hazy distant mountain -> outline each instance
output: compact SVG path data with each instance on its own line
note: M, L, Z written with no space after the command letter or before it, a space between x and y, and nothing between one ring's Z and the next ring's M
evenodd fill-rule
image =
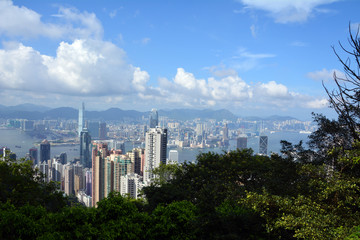
M78 110L70 107L63 107L51 109L46 107L32 104L22 104L20 105L8 107L0 105L0 118L12 118L36 120L45 119L78 119ZM236 120L238 117L226 109L214 110L207 109L203 110L187 109L175 109L171 110L158 110L159 117L163 116L171 119L186 120L191 120L196 118L205 119L215 119L216 121L220 121L224 119L231 120ZM102 121L122 121L126 120L131 121L139 121L143 116L148 117L150 112L141 112L133 110L124 110L117 108L111 108L104 111L85 111L85 120ZM254 117L245 117L246 120L259 121L282 121L296 119L288 116L280 116L274 115L266 118Z
M254 116L244 117L243 119L250 121L281 121L292 120L296 120L296 118L288 116L283 116L273 115L268 117L262 118L264 117L258 117Z
M98 120L126 120L124 119L137 120L141 118L141 117L145 115L145 113L136 111L134 110L122 110L118 108L110 108L110 109L103 111L87 111L86 110L85 115L87 119Z
M25 104L21 104L14 106L9 106L5 108L10 111L24 111L33 112L35 111L40 112L44 112L51 109L51 108L39 105L32 104L26 103Z
M57 108L49 110L44 113L44 117L48 119L77 119L78 117L78 110L73 108L67 107L59 107L61 108Z
M230 120L237 120L235 119L239 118L229 111L225 109L217 110L213 110L207 109L203 110L185 109L176 109L172 110L159 110L158 112L159 116L165 116L172 119L187 120L198 118L205 119L215 119L218 121L225 119Z

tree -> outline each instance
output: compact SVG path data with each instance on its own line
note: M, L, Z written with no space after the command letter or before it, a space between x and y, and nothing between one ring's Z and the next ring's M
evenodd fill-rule
M360 141L359 129L360 125L360 40L359 35L360 25L355 34L353 32L351 28L351 24L349 24L349 35L348 42L351 49L347 49L343 44L339 42L340 47L348 56L345 58L341 57L339 53L333 48L334 52L344 69L345 76L341 76L335 73L334 74L334 79L337 89L331 91L324 87L329 97L330 103L331 105L346 124L350 134L354 140Z
M15 206L18 207L28 204L34 206L42 206L51 211L58 211L66 205L66 199L61 192L58 191L55 183L53 182L48 183L43 181L43 177L39 171L33 169L30 162L23 159L17 160L13 160L6 157L4 161L0 161L0 203L4 203L9 202Z

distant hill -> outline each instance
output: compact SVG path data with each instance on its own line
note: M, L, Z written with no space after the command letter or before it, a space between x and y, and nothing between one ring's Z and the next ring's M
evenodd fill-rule
M230 120L236 120L238 117L229 111L225 109L217 110L213 110L207 109L203 110L185 109L176 109L172 110L159 110L158 113L161 116L165 116L172 119L187 120L198 118L203 119L215 119L218 121L225 119Z
M44 118L51 119L77 119L78 117L78 110L73 108L67 107L59 107L61 108L57 108L49 110L44 113Z
M265 118L253 116L247 117L242 118L249 121L280 121L293 120L297 120L296 118L288 116L284 116L272 115L273 116L265 117Z
M51 108L39 105L32 104L26 103L25 104L21 104L14 106L4 107L8 109L6 110L13 111L17 111L24 112L22 111L31 112L44 112L51 109Z
M72 119L76 120L78 117L78 109L67 107L63 107L51 109L47 107L31 104L22 104L20 105L7 107L7 106L0 105L0 118L5 118L7 119L12 118L36 120L47 119ZM215 119L216 121L220 121L224 119L234 121L239 118L228 110L224 109L216 110L206 109L202 110L190 109L177 109L169 110L167 109L158 111L159 116L168 117L169 119L186 120L192 120L198 118L203 120L206 119ZM124 110L117 108L111 108L103 111L85 111L85 119L96 121L125 121L123 120L132 121L138 121L145 117L149 116L150 111L144 112L133 110ZM288 116L280 116L274 115L266 118L254 117L248 117L242 118L251 121L282 121L296 119Z

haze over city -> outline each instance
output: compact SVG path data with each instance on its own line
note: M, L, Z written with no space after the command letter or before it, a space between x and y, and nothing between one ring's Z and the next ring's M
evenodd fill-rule
M334 71L341 76L342 69L331 47L332 45L342 55L338 40L346 47L349 27L353 30L359 26L358 10L360 3L354 0L342 1L331 0L287 1L276 1L269 5L267 1L260 0L216 1L170 1L30 1L16 1L2 0L0 4L0 92L1 104L8 106L29 103L53 107L67 106L78 108L83 100L90 110L103 110L111 107L147 111L152 108L163 109L189 108L198 109L227 109L238 115L248 115L268 116L273 114L286 115L309 119L311 111L335 116L328 106L327 97L322 82L330 89L334 87L332 80Z

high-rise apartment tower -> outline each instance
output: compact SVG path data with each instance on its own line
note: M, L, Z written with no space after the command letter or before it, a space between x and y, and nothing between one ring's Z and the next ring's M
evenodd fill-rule
M167 129L163 129L158 127L156 128L150 128L146 134L145 143L145 159L144 174L143 172L144 178L144 182L148 182L152 180L155 176L152 172L155 168L159 167L160 163L166 164L167 144Z

